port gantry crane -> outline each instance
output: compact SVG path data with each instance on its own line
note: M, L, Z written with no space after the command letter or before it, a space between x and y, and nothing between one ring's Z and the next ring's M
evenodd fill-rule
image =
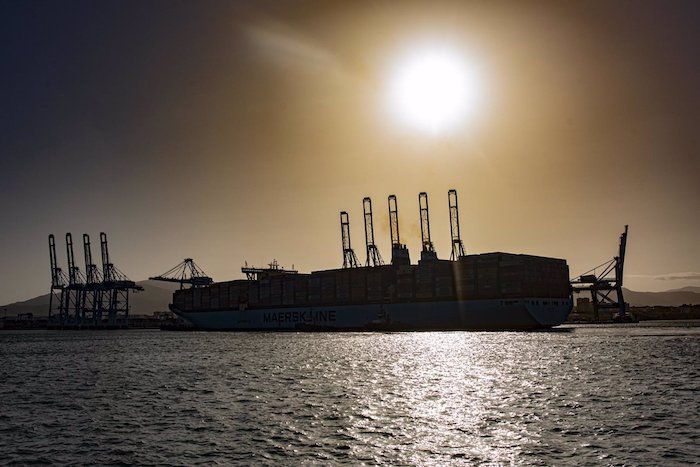
M65 313L65 296L67 281L66 277L62 270L58 267L54 235L50 234L48 238L51 273L51 286L49 300L49 322L55 322L61 325L65 322L66 318Z
M350 236L349 219L348 213L344 211L340 212L341 235L343 255L343 268L355 268L359 267L359 262L355 253L351 246Z
M49 235L49 253L52 279L49 309L49 326L63 328L103 327L118 328L128 327L129 292L143 290L141 286L130 280L109 261L107 238L105 233L100 233L102 252L102 275L92 261L89 237L86 233L83 236L86 270L84 277L75 261L72 238L72 234L66 233L66 250L68 265L68 276L58 267L54 234ZM108 313L108 319L105 323L102 319L102 312L105 308ZM92 316L86 316L89 311Z
M92 259L90 239L89 234L83 234L83 245L85 265L85 280L83 300L83 309L90 317L92 326L96 327L102 323L103 299L103 288L102 284L103 280L99 269Z
M75 261L72 238L71 233L66 233L66 252L68 268L68 283L66 287L65 300L65 315L67 320L66 324L74 325L80 327L84 324L85 316L83 305L84 297L85 279Z
M422 249L421 254L421 260L437 260L437 255L430 237L430 230L427 193L422 191L419 195L419 204L421 224Z
M450 189L448 192L448 200L450 219L451 238L452 250L450 259L454 261L461 257L466 255L463 243L460 236L459 218L458 211L457 193L455 189Z
M590 290L595 321L600 319L599 311L603 309L618 310L614 320L623 322L631 319L627 314L622 290L624 266L628 228L626 224L624 231L620 236L619 253L612 259L571 280L572 290L575 294ZM603 270L598 275L597 270Z
M369 197L365 197L363 201L364 221L367 259L366 260L366 266L380 266L384 264L383 260L375 243L374 236L372 206L371 200Z
M108 247L107 236L104 232L100 232L100 237L102 261L102 272L103 280L102 284L104 293L103 300L106 298L108 319L107 325L110 327L128 327L129 303L129 295L130 291L140 291L144 288L132 281L123 273L110 261Z
M392 194L388 196L389 221L391 238L392 252L391 264L396 265L410 265L410 256L406 245L400 242L398 210L396 196Z
M206 274L194 261L192 258L185 258L182 262L159 276L149 277L150 280L179 283L182 290L187 283L191 288L205 286L213 284L213 279Z

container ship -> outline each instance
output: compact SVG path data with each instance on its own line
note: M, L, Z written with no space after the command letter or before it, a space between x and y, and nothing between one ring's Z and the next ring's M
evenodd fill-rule
M343 252L343 268L304 273L281 268L275 261L265 268L242 267L247 279L205 284L193 282L192 287L175 291L170 309L196 329L210 330L265 331L422 331L453 330L530 330L551 328L564 322L573 308L568 266L565 260L531 255L503 253L466 254L460 237L455 189L448 192L453 250L450 261L438 259L430 239L427 196L424 192L419 195L423 249L418 264L411 264L407 247L400 242L396 196L389 196L389 215L392 243L392 261L385 265L374 243L371 200L364 198L365 232L367 262L361 267L351 247L348 214L341 212L341 228Z

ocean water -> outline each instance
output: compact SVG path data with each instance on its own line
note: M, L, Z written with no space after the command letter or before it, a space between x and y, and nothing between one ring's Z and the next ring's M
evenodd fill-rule
M700 322L602 326L569 326L558 332L503 333L475 332L401 333L186 333L151 331L10 331L0 333L0 464L18 464L277 465L281 464L504 465L672 465L700 463Z

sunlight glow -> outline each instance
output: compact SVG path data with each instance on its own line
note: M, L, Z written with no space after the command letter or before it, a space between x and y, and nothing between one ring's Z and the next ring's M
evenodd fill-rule
M435 134L452 129L474 110L478 95L478 88L476 77L461 57L453 51L443 48L427 48L410 53L404 57L392 71L389 82L388 98L391 111L403 122L417 129Z

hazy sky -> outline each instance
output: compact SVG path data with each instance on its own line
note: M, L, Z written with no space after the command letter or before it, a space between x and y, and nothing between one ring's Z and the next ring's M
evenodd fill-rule
M49 291L48 233L58 235L60 265L65 269L64 233L90 233L97 244L100 230L108 233L114 263L136 281L162 272L191 256L216 280L239 278L242 262L262 265L274 259L304 271L338 267L342 264L338 211L349 211L353 245L364 263L362 197L373 197L377 240L384 259L390 259L386 196L397 194L402 235L415 262L419 256L418 192L429 193L433 240L440 257L449 258L448 188L458 189L463 239L469 253L501 251L567 258L573 276L614 256L624 223L630 225L625 285L635 290L661 290L700 284L700 40L700 2L644 1L558 2L319 2L147 1L0 1L0 207L3 215L0 230L0 304L25 299ZM479 76L479 104L455 131L433 135L410 130L386 110L387 76L399 57L427 43L441 43L457 51ZM661 279L696 272L695 280ZM82 249L75 251L82 267Z

